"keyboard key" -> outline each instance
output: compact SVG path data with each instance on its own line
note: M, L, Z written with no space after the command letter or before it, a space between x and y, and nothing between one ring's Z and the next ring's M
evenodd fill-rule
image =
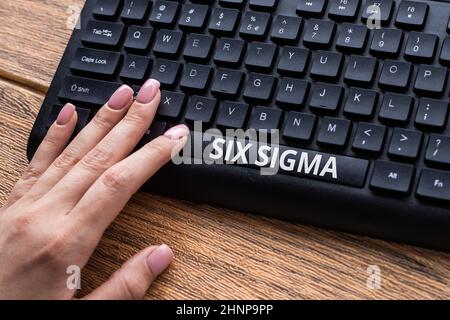
M362 53L365 49L368 36L369 33L367 27L348 23L343 23L342 28L339 34L336 44L336 48L341 51L347 53Z
M194 96L189 99L185 116L186 121L192 124L198 120L204 124L209 124L212 120L214 114L216 110L217 101L216 99L197 96Z
M104 51L90 49L84 48L79 48L76 52L71 64L71 68L74 72L78 73L82 73L93 74L103 76L112 76L115 74L122 57L119 53Z
M377 59L370 57L364 57L356 55L351 55L348 61L347 67L344 76L344 81L352 85L367 86L372 85L378 67L378 63Z
M217 126L225 128L231 128L235 129L244 128L245 121L246 121L249 108L248 104L234 102L230 101L224 101L220 107L217 118Z
M235 33L238 21L240 17L240 13L239 10L234 9L218 8L214 8L209 25L209 31L213 34L219 36L231 36Z
M410 191L415 169L413 165L402 164L384 161L377 161L375 164L374 171L371 179L370 186L372 188L381 190L390 191L406 194Z
M356 88L349 88L347 98L344 109L344 114L349 117L368 118L372 117L376 106L378 102L378 94L376 91L364 89Z
M348 138L351 125L351 122L347 120L327 117L324 117L322 121L321 126L317 140L318 144L331 146L336 147L343 147L346 145Z
M128 80L132 82L140 82L146 78L149 69L151 65L151 59L147 57L143 56L131 55L127 55L124 62L121 72L120 77L125 80Z
M122 84L103 81L71 76L66 76L63 81L58 96L64 101L79 103L93 104L94 105L100 106L105 104L116 90L117 90Z
M305 17L321 17L323 14L325 10L326 4L326 0L317 0L313 1L309 0L300 0L298 1L297 10L297 14L298 14Z
M275 78L272 76L261 74L254 73L250 73L246 84L243 96L246 100L258 102L263 103L268 103L271 101L274 89L276 82Z
M331 0L328 15L331 19L338 21L354 21L357 17L361 1L359 0Z
M423 134L418 131L396 128L395 128L393 132L389 148L388 153L390 157L404 159L409 160L413 160L417 159L422 143L423 138Z
M219 0L219 4L225 7L238 7L236 8L242 7L246 4L246 0Z
M371 54L378 57L384 58L388 57L390 58L394 58L398 57L401 48L403 37L403 31L396 29L378 29L374 30L374 34L371 45L370 50Z
M402 62L391 60L385 60L381 73L379 81L379 87L387 90L396 91L404 91L408 89L411 76L412 68L411 63L407 62Z
M151 6L151 2L144 0L125 0L125 3L122 12L121 16L124 21L132 23L141 23L146 19L148 11Z
M82 31L82 41L87 45L108 47L115 48L119 46L122 36L124 29L124 25L118 23L95 21L89 21L87 25L85 30Z
M161 93L161 99L160 104L157 110L157 114L164 117L173 118L179 118L183 109L185 102L186 98L185 94L181 93L162 90Z
M278 4L278 0L249 0L249 5L252 10L270 11L274 11L276 8Z
M446 171L437 170L431 169L423 169L421 175L418 185L417 192L418 196L427 198L432 199L450 201L450 173Z
M282 111L272 107L268 107L258 106L253 109L251 114L249 124L249 128L257 130L265 130L269 131L273 129L278 129L282 115Z
M174 1L156 1L153 7L150 17L150 23L158 26L170 28L174 25L178 15L179 9L179 4Z
M180 28L190 31L203 31L209 12L209 7L205 5L185 4L182 9L181 16L180 14L179 24Z
M189 34L187 37L184 50L183 55L186 60L202 62L206 62L210 57L214 41L214 38L208 35L196 34Z
M231 67L240 65L244 53L245 45L245 41L239 39L221 38L217 42L216 51L214 57L214 61L217 65L226 66L231 66Z
M127 51L134 52L145 52L149 49L151 41L153 37L153 28L149 27L131 26L128 29L128 34L124 46Z
M407 29L417 29L419 30L423 28L425 24L429 8L428 4L415 1L407 1L403 0L400 4L397 14L395 24L400 27Z
M380 110L379 115L380 120L389 123L404 125L408 123L410 118L411 111L414 103L414 99L411 96L392 93L386 93L382 102Z
M171 88L175 86L180 72L181 64L178 62L162 59L156 59L153 68L151 75L151 78L158 80L163 88Z
M146 144L158 137L164 134L168 128L168 126L166 122L158 121L154 121L151 125L150 127L145 133L143 137L137 146L138 149L142 147Z
M240 34L243 38L250 40L264 40L268 31L271 20L271 15L267 13L256 12L252 12L248 11L245 14L241 23Z
M308 81L298 79L290 78L281 78L278 88L278 92L276 98L276 103L281 106L285 106L299 108L305 105L309 90L310 85Z
M271 36L272 40L280 44L295 44L298 42L300 35L300 31L303 24L303 20L298 17L294 17L279 15L276 19L274 24L273 24Z
M446 167L450 166L450 137L442 135L435 134L431 134L429 139L425 157L425 161L430 164L441 165Z
M334 21L324 20L311 19L306 21L304 33L303 40L304 45L313 48L323 48L325 49L330 47L333 39L336 27Z
M309 62L310 56L310 51L306 49L295 47L291 47L287 46L282 49L278 65L278 72L283 75L298 76L303 76L305 73Z
M435 35L416 32L411 32L408 37L405 50L405 58L411 61L416 62L433 62L437 45L439 38Z
M240 71L233 70L231 69L219 68L216 72L211 90L213 94L220 96L231 97L235 97L239 93L244 76L244 74Z
M420 65L417 74L414 86L414 91L421 95L432 96L436 96L438 97L443 95L446 87L447 81L447 68L430 66L428 65Z
M375 19L380 21L381 25L388 25L391 19L395 4L393 0L367 0L364 5L362 11L362 15L361 19L365 24L369 20L368 26L375 26Z
M184 67L183 75L180 83L180 87L185 91L190 92L205 92L208 88L212 72L211 67L202 65L187 63Z
M447 66L447 67L450 66L450 37L447 37L444 41L442 47L440 55L439 60L441 64Z
M73 137L77 134L85 127L89 120L91 114L91 110L82 108L76 108L77 116L77 123L73 133ZM51 110L50 115L47 121L46 126L47 129L50 128L57 119L58 116L63 107L62 105L54 105Z
M98 19L102 19L111 20L115 19L117 17L120 6L121 6L122 0L97 0L97 2L95 6L93 11L93 15Z
M439 130L444 128L447 121L448 111L448 102L446 101L425 98L421 98L419 104L415 121L416 126L424 128L429 129Z
M321 113L335 113L338 109L342 100L343 90L342 86L323 84L318 83L313 85L313 88L311 98L309 105L311 110Z
M166 57L174 57L178 56L181 46L183 39L183 33L179 31L167 30L159 30L156 39L153 51L155 55L160 55Z
M257 42L253 42L250 46L247 54L246 63L246 67L251 70L262 71L269 71L272 69L275 62L277 53L278 52L278 48L275 44Z
M386 127L378 125L367 123L360 122L357 129L353 143L352 147L355 151L371 153L380 153L383 147L384 142L386 133Z
M343 56L341 53L337 53L324 51L317 51L314 57L310 73L311 77L318 80L327 81L335 81L339 78L341 69L343 62Z
M283 129L283 137L288 140L292 139L301 141L306 142L310 142L312 138L313 132L317 122L317 117L314 115L292 111L287 114L287 115Z

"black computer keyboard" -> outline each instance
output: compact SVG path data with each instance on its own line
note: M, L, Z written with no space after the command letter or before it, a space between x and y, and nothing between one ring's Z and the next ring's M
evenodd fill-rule
M174 124L202 122L203 128L272 130L279 129L280 144L276 152L291 156L292 162L286 161L276 174L262 174L254 163L230 165L213 164L168 165L145 186L145 190L205 203L387 239L446 250L450 249L450 130L448 124L448 67L450 63L450 3L443 1L367 0L200 0L193 1L105 0L87 0L81 15L81 28L74 31L31 134L28 151L30 159L64 102L72 102L78 107L79 121L76 131L80 130L121 84L129 84L136 92L148 77L158 79L162 86L162 98L156 121L143 139L144 144Z

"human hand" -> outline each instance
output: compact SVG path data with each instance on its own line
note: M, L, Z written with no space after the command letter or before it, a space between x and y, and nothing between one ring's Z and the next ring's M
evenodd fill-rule
M15 186L7 202L0 210L0 299L71 299L76 291L67 287L67 268L73 265L83 268L100 240L104 231L120 212L133 194L177 152L183 148L190 130L184 125L176 126L129 156L152 122L160 100L159 82L150 79L144 85L134 101L132 88L124 85L117 90L106 105L101 108L90 123L66 146L77 123L77 115L74 105L66 104L36 152L26 171ZM173 257L171 249L166 245L149 247L139 252L114 273L110 279L85 298L90 299L138 299L143 297L154 278L166 269Z

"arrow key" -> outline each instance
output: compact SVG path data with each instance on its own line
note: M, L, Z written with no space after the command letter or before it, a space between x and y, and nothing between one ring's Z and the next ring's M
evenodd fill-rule
M367 123L361 122L359 125L355 135L354 141L352 146L355 151L367 152L372 153L377 153L381 152L384 143L386 130L384 126Z
M398 158L408 160L413 160L417 159L421 146L423 138L423 134L418 131L410 130L395 128L393 133L388 152L388 155L393 158Z

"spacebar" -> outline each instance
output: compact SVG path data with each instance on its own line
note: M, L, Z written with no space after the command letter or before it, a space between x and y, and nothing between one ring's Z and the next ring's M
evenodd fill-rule
M73 102L78 102L98 105L102 105L106 103L114 92L122 85L122 84L84 78L72 76L67 76L63 81L58 97L63 100Z
M284 174L329 182L356 187L364 187L370 160L340 155L330 154L322 152L296 148L283 145L271 145L263 144L249 140L245 141L231 138L223 139L219 137L219 141L214 141L218 137L204 139L197 133L193 133L191 140L191 144L192 150L196 150L195 145L203 145L203 153L183 155L199 160L198 154L209 163L229 164L254 168L259 170L261 175L269 175Z

